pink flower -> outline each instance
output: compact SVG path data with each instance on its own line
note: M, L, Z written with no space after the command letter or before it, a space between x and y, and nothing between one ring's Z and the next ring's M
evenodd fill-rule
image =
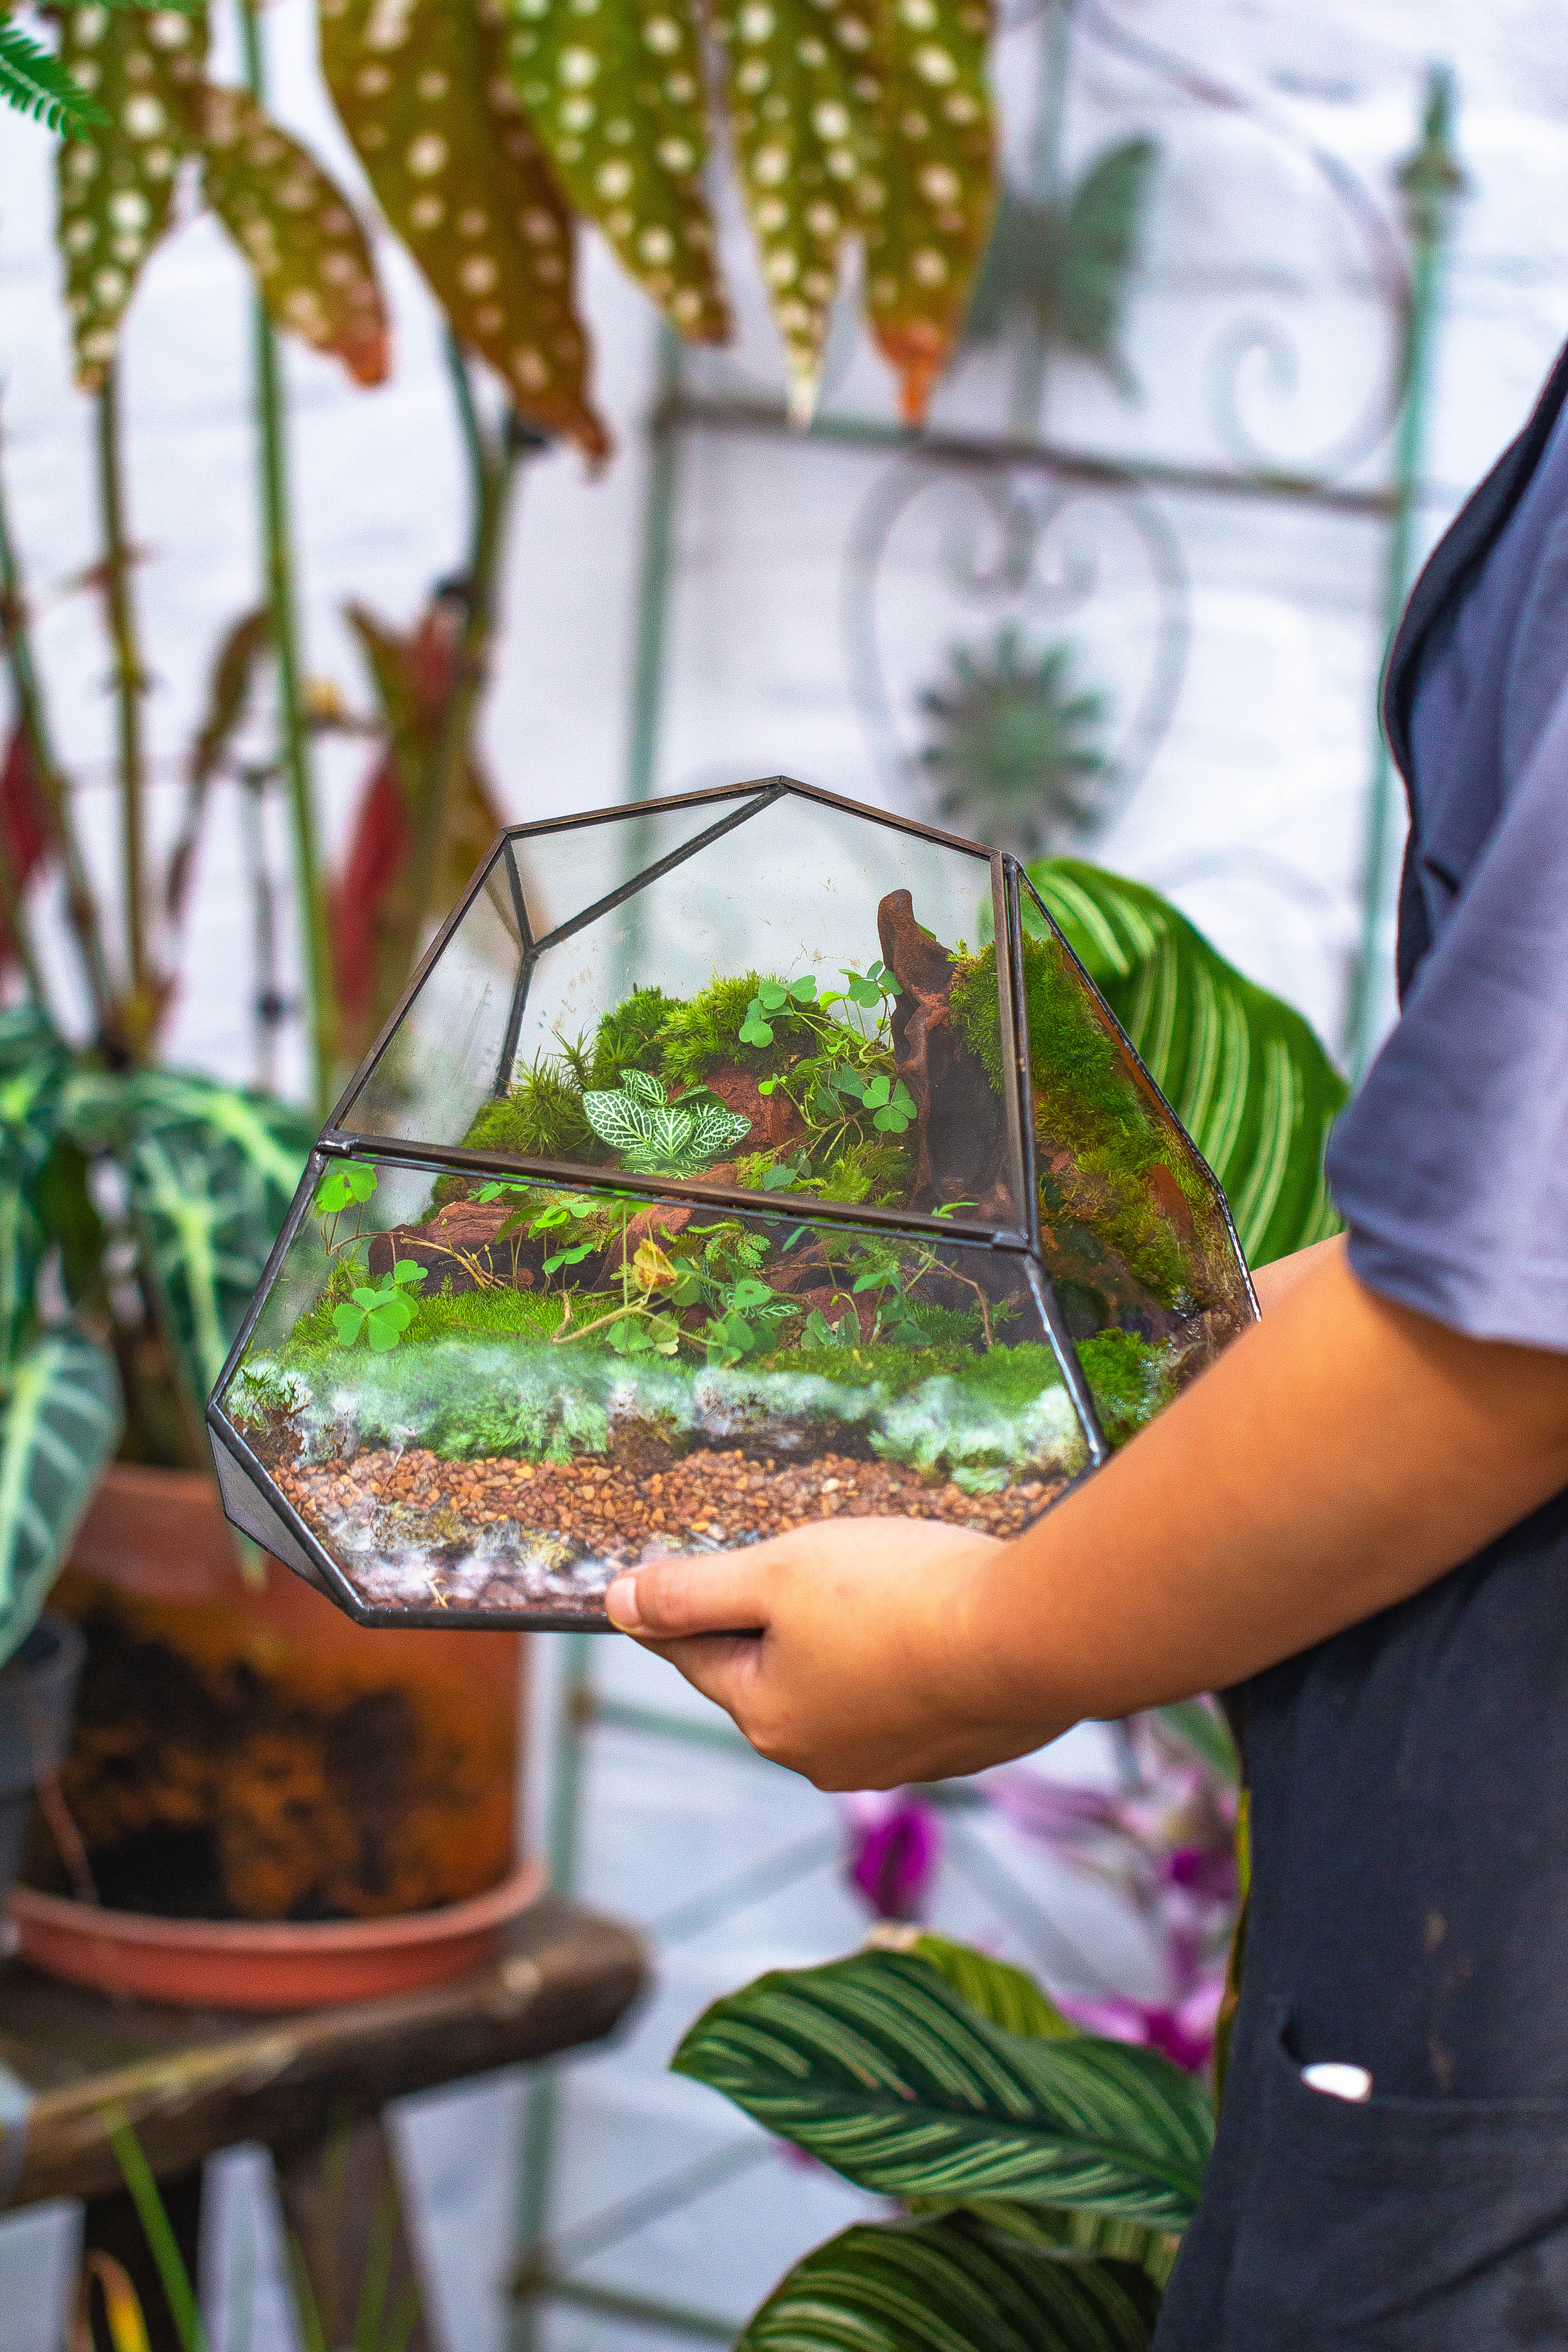
M877 1918L913 1922L921 1917L941 1855L941 1828L932 1808L903 1790L855 1792L842 1800L851 1835L846 1872L849 1881Z

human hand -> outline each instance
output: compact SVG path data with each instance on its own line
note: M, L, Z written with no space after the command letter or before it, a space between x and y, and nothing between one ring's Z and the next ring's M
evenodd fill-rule
M1011 1549L995 1538L920 1519L837 1518L730 1553L681 1558L646 1565L616 1580L605 1600L611 1622L675 1665L698 1689L724 1707L755 1748L826 1790L879 1788L972 1771L1029 1749L1058 1726L1007 1725L984 1671L984 1646L971 1637L983 1589Z

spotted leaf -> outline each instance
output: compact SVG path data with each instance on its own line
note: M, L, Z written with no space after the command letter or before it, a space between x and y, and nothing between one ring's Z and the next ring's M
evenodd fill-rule
M702 65L697 26L685 0L512 0L508 42L512 77L532 126L575 208L598 225L630 273L682 331L695 341L723 342L730 333L729 312L716 267L714 229L700 180L708 148Z
M858 230L861 184L877 158L879 82L876 66L875 0L720 0L715 21L726 49L729 107L745 203L758 242L773 317L784 343L792 414L805 422L815 405L827 328L847 240Z
M307 151L267 117L247 90L207 86L202 90L194 115L207 200L247 257L273 325L342 361L356 383L370 386L386 379L390 360L390 322L365 236L346 200Z
M880 152L861 181L869 316L879 347L898 374L903 418L912 425L923 420L932 388L959 337L972 284L984 251L997 195L994 112L984 68L991 17L986 0L881 0L877 23L882 94Z
M189 148L188 110L205 70L207 34L205 11L111 9L91 0L61 12L59 61L78 86L88 91L107 119L58 152L58 234L65 263L67 308L71 320L77 383L86 391L100 389L115 354L121 324L142 264L169 223L177 165Z
M417 261L460 342L477 352L503 377L519 409L545 431L567 435L595 457L608 452L608 436L584 396L590 349L573 301L573 224L505 71L504 33L481 14L479 0L321 0L322 68L337 109L387 218Z

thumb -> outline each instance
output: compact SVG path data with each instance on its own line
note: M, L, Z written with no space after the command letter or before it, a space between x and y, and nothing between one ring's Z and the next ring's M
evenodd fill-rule
M658 1640L678 1639L696 1634L758 1632L768 1622L766 1563L758 1556L767 1547L756 1547L739 1553L680 1558L647 1564L615 1580L605 1597L606 1612L616 1629Z

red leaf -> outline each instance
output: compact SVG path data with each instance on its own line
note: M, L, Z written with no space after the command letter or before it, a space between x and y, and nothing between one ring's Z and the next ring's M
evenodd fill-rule
M47 800L36 769L29 740L19 723L11 731L0 776L0 833L3 836L6 858L19 895L24 895L29 881L52 845L53 833ZM0 963L11 961L16 946L4 915L0 910Z
M377 916L401 871L409 845L409 829L396 752L388 747L368 780L344 867L331 893L331 929L340 1007L346 1020L358 1024L369 1007L374 981Z

